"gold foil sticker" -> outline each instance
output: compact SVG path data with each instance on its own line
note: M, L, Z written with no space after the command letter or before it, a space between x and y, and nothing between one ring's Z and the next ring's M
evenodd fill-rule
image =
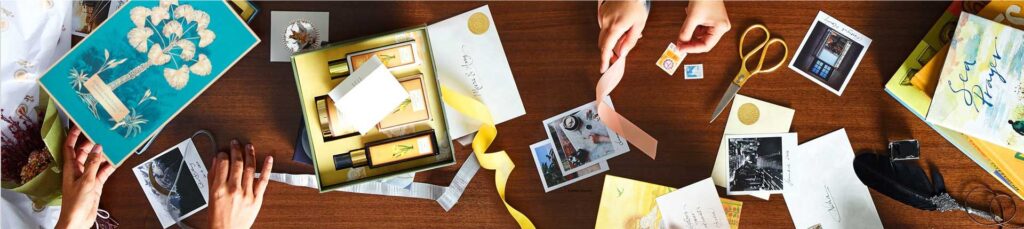
M751 125L755 123L759 120L759 110L757 106L751 103L746 103L741 105L738 111L738 118L743 124L747 125Z
M112 118L116 122L121 121L129 112L127 108L119 98L114 94L112 90L98 75L95 75L87 80L84 85L87 90L101 106Z
M478 12L473 14L469 17L468 24L468 29L473 33L477 35L481 35L488 31L490 23L489 19L483 12Z

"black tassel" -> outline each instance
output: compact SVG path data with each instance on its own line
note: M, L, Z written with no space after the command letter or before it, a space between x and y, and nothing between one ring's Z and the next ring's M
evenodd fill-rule
M867 186L886 196L903 203L922 210L946 212L956 210L964 211L992 221L1002 221L1002 218L988 212L978 210L959 203L947 193L941 173L936 169L932 169L932 179L928 178L923 169L916 165L914 161L890 161L887 156L866 152L856 156L853 167L860 180Z

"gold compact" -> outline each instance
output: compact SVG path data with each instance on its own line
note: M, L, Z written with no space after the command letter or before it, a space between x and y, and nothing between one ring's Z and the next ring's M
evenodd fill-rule
M386 129L430 120L430 116L424 92L424 87L422 75L416 75L400 79L400 83L409 94L409 98L404 102L391 114L385 117L382 121L378 123L378 129Z
M316 106L321 129L325 141L330 140L358 135L358 131L353 127L347 123L341 120L340 115L333 101L329 96L323 95L315 98Z
M341 59L337 60L328 62L328 71L331 79L347 76L350 74L348 63L346 59Z
M403 66L417 65L420 62L416 56L416 50L415 41L409 41L407 42L401 43L373 49L364 51L357 52L347 55L349 70L354 70L359 68L364 63L369 60L372 56L376 55L381 60L385 67L390 68L402 67Z

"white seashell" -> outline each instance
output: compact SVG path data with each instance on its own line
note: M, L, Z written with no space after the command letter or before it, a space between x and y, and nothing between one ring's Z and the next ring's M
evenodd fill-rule
M191 5L179 5L174 11L174 19L185 18L187 22L191 22L190 18L192 18L194 13L194 10Z
M166 22L163 28L163 34L164 36L169 38L172 34L179 38L181 37L183 33L183 29L181 24L177 21L173 20Z
M144 7L138 6L139 7L134 7L130 12L130 16L131 20L136 26L137 28L141 28L145 27L145 22L147 18L148 17L149 17L151 13L150 9Z
M202 48L207 46L211 43L216 39L216 34L211 30L207 30L203 29L205 30L199 30L198 34L200 38L199 45Z
M169 12L169 9L165 7L161 7L157 6L159 7L154 7L151 9L151 13L149 18L151 23L155 25L159 24L161 22L170 18Z
M193 14L194 18L194 20L197 24L197 30L205 30L207 29L210 22L210 16L206 13L202 11L198 10L195 10Z
M128 35L128 40L130 45L138 51L141 52L145 52L148 47L148 38L153 35L153 31L149 28L143 27L138 27L129 31Z
M177 45L181 48L181 52L180 54L181 58L185 61L191 61L195 56L195 44L188 40L182 39L183 40L178 40Z
M154 65L162 65L168 62L169 62L171 57L165 53L163 51L160 44L154 44L151 48L148 54L148 55L149 60L148 61Z
M212 66L210 61L205 54L199 54L198 61L191 66L191 71L197 75L202 76L206 76L210 74L212 69Z
M160 0L160 7L162 7L166 8L170 6L171 5L178 5L178 0Z
M188 82L189 76L189 67L186 65L184 65L179 69L164 68L164 74L165 78L170 86L176 90L180 90L186 86Z

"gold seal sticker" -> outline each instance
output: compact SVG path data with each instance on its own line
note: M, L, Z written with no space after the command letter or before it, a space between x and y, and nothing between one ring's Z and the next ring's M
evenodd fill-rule
M488 31L490 22L488 18L483 12L478 12L473 14L469 17L468 24L468 29L473 33L477 35L481 35Z
M738 111L738 118L740 122L746 125L751 125L757 122L759 118L759 110L757 106L751 103L746 103L741 105Z

